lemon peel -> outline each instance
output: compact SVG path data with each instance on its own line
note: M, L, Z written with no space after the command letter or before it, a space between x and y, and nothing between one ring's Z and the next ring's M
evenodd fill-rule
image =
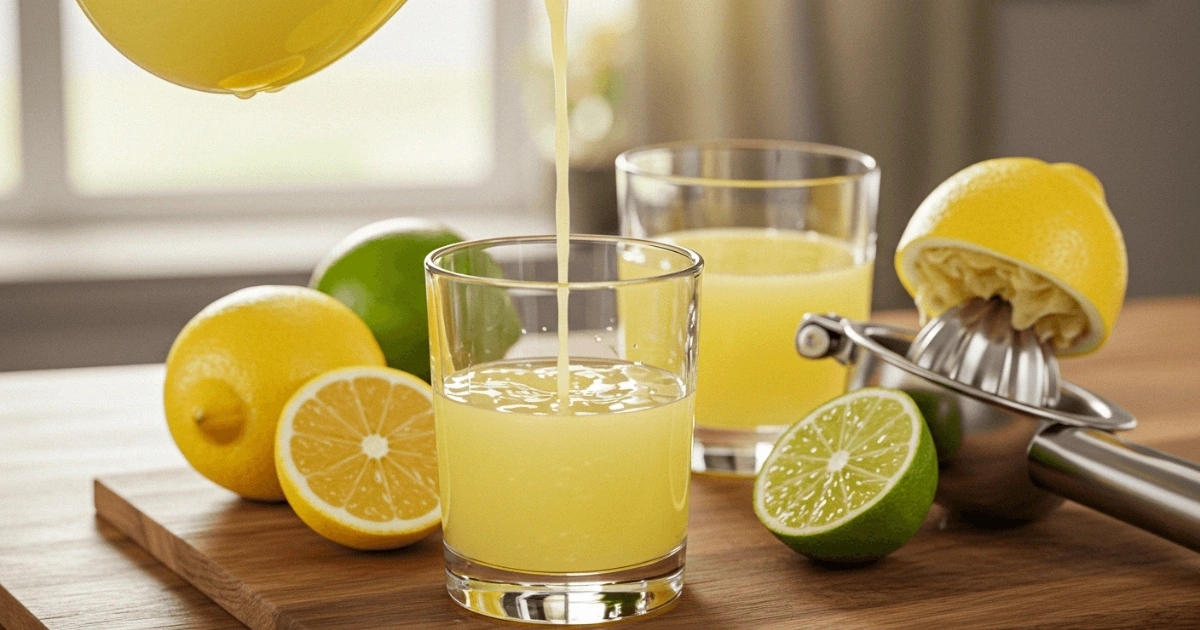
M239 290L214 302L197 314L179 333L167 357L164 387L164 410L171 435L186 459L196 470L215 483L246 498L271 501L285 498L274 468L274 440L281 409L292 394L309 379L339 366L384 365L384 354L364 322L341 303L318 291L296 286L260 286Z

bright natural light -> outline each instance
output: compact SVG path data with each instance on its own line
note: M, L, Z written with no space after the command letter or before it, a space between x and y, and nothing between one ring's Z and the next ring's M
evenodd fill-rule
M330 67L277 93L261 94L247 101L180 88L146 73L117 53L96 31L73 0L63 0L68 177L76 193L86 196L128 195L305 188L470 186L490 177L494 160L492 3L475 0L445 0L409 2L369 40ZM0 90L0 191L5 179L5 94ZM9 54L0 57L0 81L6 80L5 61ZM0 18L13 2L0 0ZM4 51L6 33L0 27L0 51Z
M21 178L20 168L18 78L19 74L17 45L16 10L16 0L0 0L0 197L5 197L15 192Z

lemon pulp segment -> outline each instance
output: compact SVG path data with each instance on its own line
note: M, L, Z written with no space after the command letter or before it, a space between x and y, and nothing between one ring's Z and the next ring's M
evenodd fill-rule
M922 314L935 316L974 297L1000 296L1013 305L1012 324L1017 329L1034 328L1039 339L1060 351L1066 349L1089 332L1089 317L1080 301L1047 277L1021 265L988 253L959 246L931 246L919 250L914 265L917 289L914 299Z
M399 546L416 540L435 528L440 519L436 449L431 396L428 386L412 375L388 368L348 368L325 374L302 388L284 409L278 437L277 462L284 491L300 517L322 535L346 545L366 549Z

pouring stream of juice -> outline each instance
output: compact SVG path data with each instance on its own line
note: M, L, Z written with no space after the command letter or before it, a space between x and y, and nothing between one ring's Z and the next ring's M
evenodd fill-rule
M569 174L569 137L567 83L567 54L566 33L568 0L544 0L550 25L554 79L555 105L556 224L558 330L557 385L560 413L566 413L569 406L568 300L569 296L568 287L570 214L568 186Z

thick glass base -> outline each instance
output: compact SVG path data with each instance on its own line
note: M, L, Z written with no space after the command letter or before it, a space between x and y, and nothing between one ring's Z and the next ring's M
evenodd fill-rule
M762 426L746 429L723 429L699 426L695 426L691 471L698 473L743 477L751 477L755 475L771 452L776 441L788 427L784 426Z
M644 565L607 572L563 574L526 573L492 567L474 562L446 545L444 549L448 592L455 602L473 612L503 620L555 625L598 624L640 616L662 610L677 599L682 590L686 542L668 554Z

